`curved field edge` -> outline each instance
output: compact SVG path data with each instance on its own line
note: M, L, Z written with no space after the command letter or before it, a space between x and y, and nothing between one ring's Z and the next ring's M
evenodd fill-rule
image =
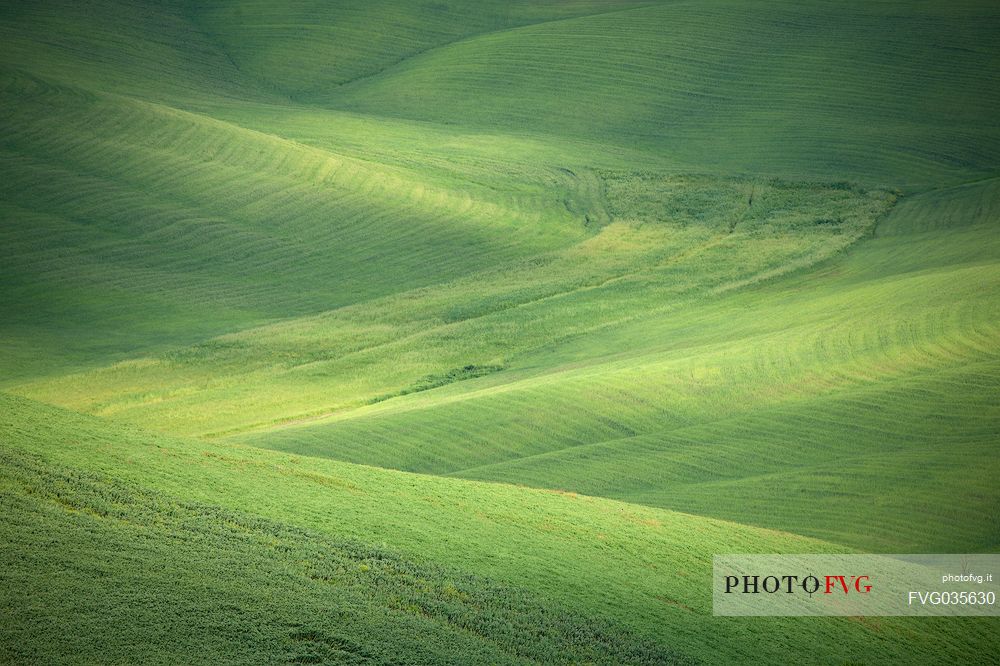
M0 575L0 604L6 612L0 624L0 657L10 663L119 662L142 663L320 663L419 664L467 662L502 664L681 664L694 662L653 641L641 639L615 624L580 615L520 588L401 557L384 547L344 541L214 506L177 499L105 476L49 464L33 454L0 448L0 539L6 564Z
M285 450L419 471L519 483L618 498L798 532L870 549L907 550L996 547L998 494L994 485L998 371L997 226L1000 182L994 179L904 198L868 240L823 265L755 288L578 335L518 358L505 372L335 415L329 419L240 437L243 442Z
M166 106L60 84L15 70L3 70L0 119L6 133L0 151L4 261L0 273L6 292L2 302L5 380L133 353L145 347L183 344L268 321L319 312L480 271L494 265L572 244L588 234L559 200L560 186L542 196L504 196L486 187L446 180L327 151ZM393 264L392 271L380 270L371 257Z
M577 16L598 14L649 4L649 0L609 2L605 0L482 0L474 4L458 1L424 3L378 0L361 7L310 0L293 0L277 5L273 3L219 2L209 6L190 2L184 13L220 46L238 69L260 81L263 87L279 91L300 102L323 101L336 87L383 72L419 54L484 33L492 33L519 26L552 22ZM310 53L308 61L300 57L304 50Z
M508 368L525 355L597 329L680 309L702 298L750 286L825 261L868 234L896 199L891 193L861 189L841 184L791 182L760 178L726 178L647 172L578 172L569 177L574 181L594 180L590 188L603 190L577 212L583 226L592 218L596 228L568 247L541 253L453 280L334 310L223 336L154 356L140 357L85 373L20 384L15 392L52 403L176 433L218 436L306 419L424 390L467 368ZM602 214L592 202L596 198L605 199Z
M757 172L829 178L850 177L877 183L937 185L995 171L1000 138L994 121L998 104L996 31L1000 19L995 6L985 2L927 3L884 2L837 5L813 1L794 3L771 2L759 7L731 0L703 2L666 2L624 11L518 28L477 37L411 58L378 75L333 90L329 106L364 113L472 127L503 127L562 136L613 136L618 144L669 154L673 163L720 172Z
M635 641L623 635L577 646L600 659L611 655L672 655L716 664L755 658L768 662L796 661L818 652L832 659L906 663L916 656L925 660L975 659L985 647L987 621L936 623L889 619L875 623L841 618L713 618L709 578L713 552L833 552L838 547L798 536L591 497L410 474L245 448L164 437L0 394L0 441L3 445L5 503L14 510L3 521L27 559L17 571L31 599L52 592L43 574L59 568L56 589L77 590L89 581L135 591L136 576L103 559L91 537L141 549L118 560L126 570L137 561L172 572L185 565L183 580L154 575L154 585L172 584L178 605L156 636L166 643L173 632L199 624L191 614L210 609L239 626L262 598L282 600L271 637L259 637L263 650L378 650L365 632L384 629L386 618L416 625L440 612L457 621L485 622L486 647L467 632L460 641L463 649L478 650L512 641L527 655L561 643L574 627L593 639L610 622L631 631ZM220 539L244 565L261 573L260 589L199 556ZM539 604L568 609L546 643L529 648L531 615ZM476 608L464 608L482 592L495 601L514 594L519 608L503 611L514 627L492 627ZM83 640L99 640L103 630L118 650L134 649L129 633L154 616L142 611L116 629L94 623ZM350 619L316 618L304 623L304 612L361 604L361 615ZM225 628L222 635L191 638L223 653L230 648ZM42 534L31 515L49 520L53 530L48 549L37 549ZM435 647L420 640L410 648L430 661ZM747 639L760 630L769 634L766 646ZM59 640L36 627L33 640ZM100 621L85 613L74 618L81 624ZM377 583L365 578L374 570L386 573ZM312 645L290 645L297 635ZM281 585L269 587L276 574Z

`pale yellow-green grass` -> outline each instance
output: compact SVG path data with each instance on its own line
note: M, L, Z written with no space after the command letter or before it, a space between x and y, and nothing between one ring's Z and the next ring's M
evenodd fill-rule
M127 361L108 368L18 389L29 395L76 408L185 433L216 434L249 429L336 412L411 391L413 387L466 366L515 367L520 355L581 333L669 309L711 294L779 275L830 256L867 233L892 202L892 195L815 185L689 177L602 173L598 184L603 202L583 215L592 219L592 235L566 249L488 272L313 317L246 331L161 356ZM716 201L717 210L704 207L705 200Z

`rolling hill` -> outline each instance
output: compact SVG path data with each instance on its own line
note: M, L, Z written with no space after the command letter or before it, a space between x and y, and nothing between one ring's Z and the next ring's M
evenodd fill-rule
M728 552L991 552L1000 547L1000 240L1000 7L978 0L873 3L579 0L518 1L230 2L89 0L0 6L0 301L0 661L16 663L989 663L996 618L714 618L709 587L712 554Z
M688 663L754 661L775 663L817 654L825 661L970 661L989 650L991 618L874 618L870 621L841 618L728 618L711 616L711 555L716 552L843 552L843 546L790 534L582 495L412 474L225 444L178 439L3 396L3 533L8 567L4 569L5 658L23 662L84 661L414 663L470 661L493 663Z

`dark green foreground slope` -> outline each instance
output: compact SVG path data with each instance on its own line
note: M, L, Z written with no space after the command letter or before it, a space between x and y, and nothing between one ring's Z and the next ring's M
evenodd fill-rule
M46 464L43 459L4 450L2 464L2 509L4 640L0 653L4 663L347 663L370 664L445 663L691 663L663 645L638 638L609 623L582 616L518 588L428 564L417 564L380 547L339 541L323 535L207 505L173 499L111 478Z
M0 394L0 478L2 553L6 565L0 577L2 656L18 663L86 662L153 663L652 663L814 662L821 663L988 662L994 619L856 618L716 618L711 615L711 557L716 552L838 552L842 547L785 533L585 496L411 474L248 448L168 438Z

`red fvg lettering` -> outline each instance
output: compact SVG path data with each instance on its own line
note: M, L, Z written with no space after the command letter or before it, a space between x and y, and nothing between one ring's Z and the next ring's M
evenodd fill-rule
M849 581L845 575L836 575L838 576L827 575L825 578L825 587L824 594L832 594L837 588L838 583L844 594L849 594L853 588L855 592L864 594L871 592L871 584L864 584L870 580L868 575L858 576L851 576Z

